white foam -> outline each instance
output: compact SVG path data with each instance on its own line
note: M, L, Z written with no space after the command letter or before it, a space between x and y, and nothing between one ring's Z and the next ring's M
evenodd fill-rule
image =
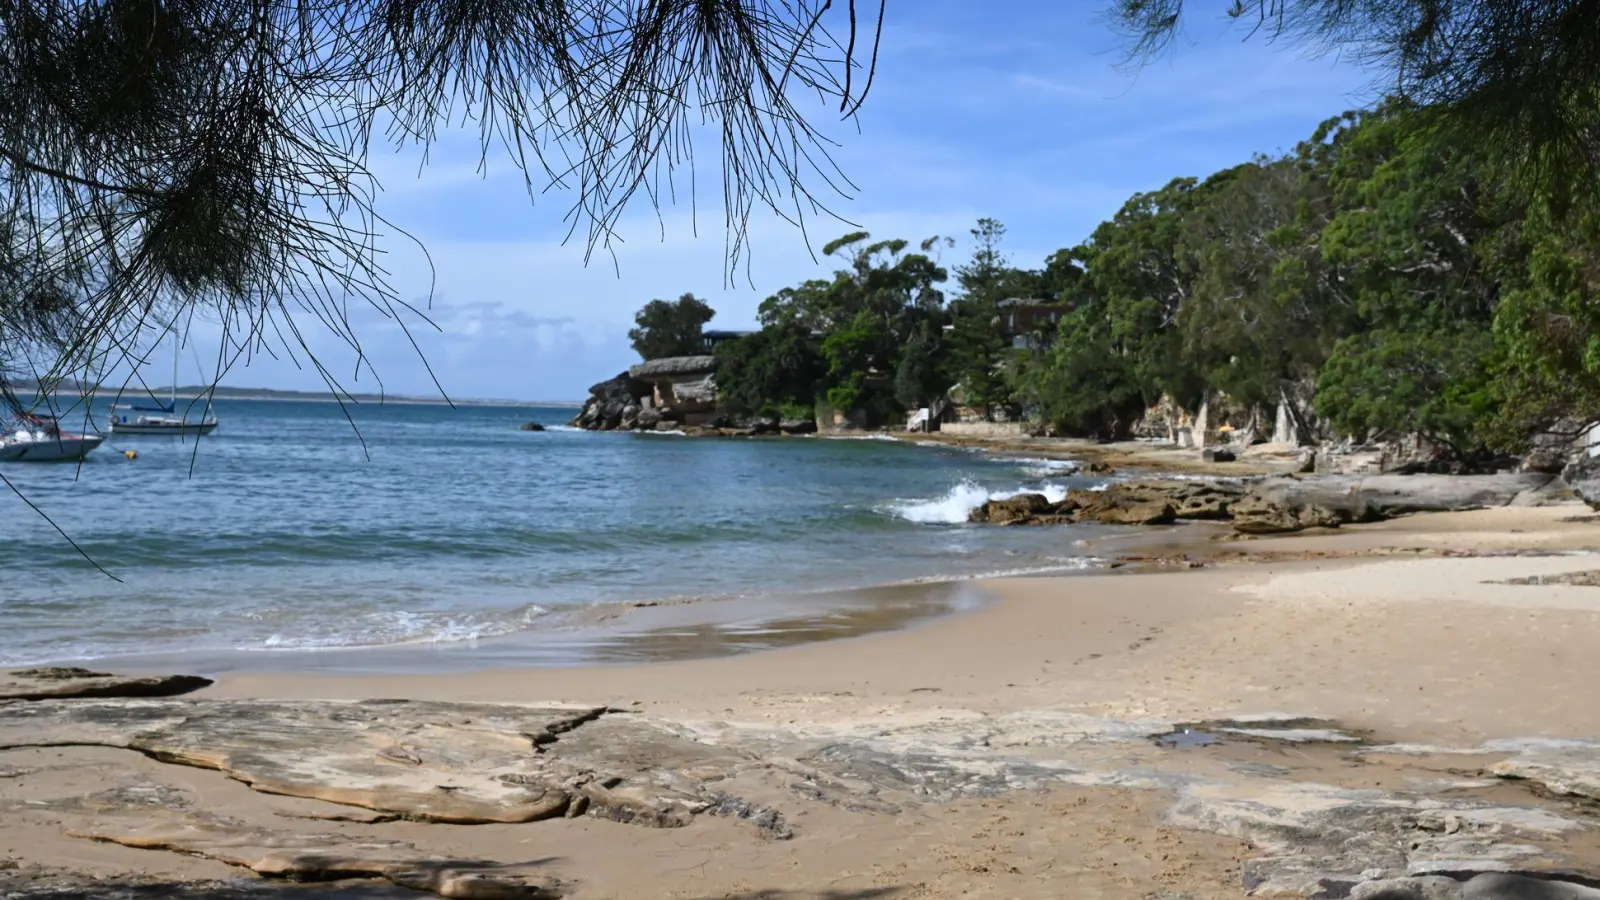
M944 496L928 500L898 500L882 505L882 511L901 519L919 524L962 524L968 521L970 513L987 501L1003 499L1029 493L1043 494L1051 503L1057 503L1066 498L1068 488L1051 484L997 491L991 490L971 481L964 481L952 487Z
M368 648L387 646L459 643L513 634L526 629L549 611L543 607L530 604L520 608L499 613L422 613L400 610L364 616L357 620L360 627L354 630L291 635L273 634L255 645L239 646L237 650L300 651Z
M642 430L633 433L641 435L652 436L687 436L687 433L681 430Z
M544 431L561 432L582 432L588 430L574 426L556 424L558 425L546 425Z
M848 441L886 441L900 443L904 443L903 439L886 434L878 433L854 435L819 435L822 439Z

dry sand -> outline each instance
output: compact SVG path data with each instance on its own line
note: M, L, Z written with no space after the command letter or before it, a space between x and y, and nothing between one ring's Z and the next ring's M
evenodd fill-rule
M612 705L700 728L866 729L1049 712L1179 722L1266 712L1328 717L1386 740L1469 748L1494 737L1600 737L1600 704L1589 695L1600 674L1600 587L1499 582L1600 569L1595 527L1582 507L1564 506L1418 517L1334 533L1213 545L1270 560L1160 573L999 580L983 585L994 600L978 611L899 631L726 658L641 665L393 677L229 676L197 696L341 699L388 697L521 703L559 701ZM706 819L682 829L649 829L585 820L520 825L339 824L341 834L399 836L441 852L550 860L551 869L579 880L572 897L820 898L913 897L1239 897L1242 841L1166 825L1160 791L1064 786L1054 789L924 806L897 815L851 812L817 803L795 813L798 837L786 842L758 842L736 823ZM178 770L123 751L59 747L0 753L0 858L111 874L135 871L187 878L223 875L219 863L74 841L59 835L75 819L47 802L133 777L171 784L213 812L294 823L281 814L307 802L262 796L213 772ZM1306 754L1293 764L1330 783L1378 776ZM1306 554L1398 553L1402 556L1302 559ZM6 766L31 769L47 763L46 773L6 779ZM1474 558L1426 555L1464 551L1507 554Z

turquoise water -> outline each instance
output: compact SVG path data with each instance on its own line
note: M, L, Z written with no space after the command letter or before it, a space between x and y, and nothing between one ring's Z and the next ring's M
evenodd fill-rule
M120 583L100 573L14 494L1 499L0 665L176 652L282 652L412 644L467 644L490 637L584 628L606 604L675 598L765 598L898 582L1082 567L1079 529L1000 529L963 525L966 512L989 495L1086 485L1059 462L1008 460L904 441L809 438L746 440L583 432L560 427L573 409L369 404L352 409L360 437L333 403L219 400L220 430L202 439L115 436L82 464L9 464L2 473ZM530 419L553 427L542 433L516 430Z

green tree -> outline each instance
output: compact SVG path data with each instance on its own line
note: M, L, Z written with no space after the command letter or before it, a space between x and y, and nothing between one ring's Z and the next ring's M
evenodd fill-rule
M1039 274L1015 269L1000 249L1005 233L1005 226L993 218L981 218L970 232L974 246L972 257L954 270L960 295L950 306L952 328L946 343L949 347L952 373L964 389L970 405L983 409L987 418L997 406L1011 405L1015 397L1003 366L1012 357L1011 346L1001 329L1002 316L999 302L1012 296L1032 300L1041 294Z
M1430 0L1227 0L1226 12L1266 41L1286 40L1355 59L1379 73L1395 95L1436 112L1428 126L1450 142L1479 149L1492 169L1513 175L1534 193L1563 207L1575 197L1592 207L1600 196L1600 166L1596 162L1596 135L1600 135L1600 44L1593 39L1600 30L1600 6L1591 3L1488 0L1455 3ZM1171 46L1191 9L1216 4L1170 0L1110 0L1110 17L1129 36L1131 61L1148 61Z
M852 232L824 246L824 254L845 261L830 280L811 280L796 288L780 291L761 304L760 318L767 327L789 323L821 334L820 352L827 368L822 389L830 405L843 410L873 409L883 414L901 407L896 398L896 379L907 347L918 333L930 333L945 322L944 296L939 287L949 275L929 254L939 239L928 238L913 252L905 239L874 241L867 232Z
M754 334L721 344L716 348L718 399L726 411L741 414L779 414L813 406L826 368L810 331L791 322L767 327Z
M684 293L677 301L652 300L639 310L635 317L636 326L629 331L629 339L634 350L645 360L701 354L703 326L716 315L711 307L690 293Z
M1321 233L1323 260L1339 272L1341 293L1355 313L1318 376L1316 409L1347 433L1377 430L1423 433L1463 455L1476 454L1493 442L1488 432L1489 390L1496 349L1491 333L1501 283L1483 263L1485 248L1496 247L1516 217L1482 182L1490 168L1476 147L1442 140L1409 108L1397 105L1346 119L1328 181L1337 210Z

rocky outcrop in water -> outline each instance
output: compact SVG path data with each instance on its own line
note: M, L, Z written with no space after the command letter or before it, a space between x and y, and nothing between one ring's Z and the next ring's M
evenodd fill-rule
M1253 534L1278 533L1375 521L1420 512L1454 511L1504 506L1538 495L1557 484L1553 476L1536 473L1481 476L1333 476L1306 478L1282 477L1250 481L1132 481L1113 484L1101 491L1074 490L1055 504L1039 493L989 501L970 513L970 521L1006 525L1091 523L1129 525L1159 525L1181 520L1230 520L1236 531Z
M714 373L717 360L712 356L691 356L650 360L590 389L591 397L570 425L591 430L679 431L694 436L729 436L798 435L815 433L818 429L815 419L739 418L719 413Z
M613 378L592 386L589 390L590 396L577 416L569 422L572 426L593 430L612 430L636 427L640 412L643 408L642 399L650 394L650 385L635 379L626 371Z
M970 521L997 524L1052 524L1089 523L1131 525L1168 524L1178 519L1220 519L1228 517L1230 506L1246 494L1245 486L1236 482L1156 481L1124 482L1113 484L1102 490L1072 490L1063 500L1053 503L1042 494L1026 494L986 502L970 514Z

